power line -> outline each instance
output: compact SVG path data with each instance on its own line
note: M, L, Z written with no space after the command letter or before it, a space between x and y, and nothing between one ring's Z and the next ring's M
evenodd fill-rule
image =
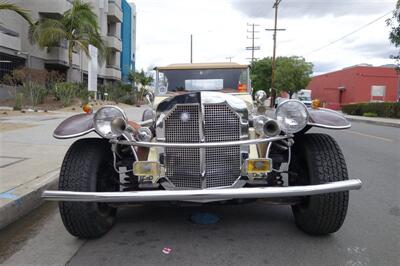
M393 12L393 10L390 11L379 17L368 23L353 31L327 44L308 53L307 55L317 52L338 42L348 37L349 36L358 32L369 26L385 17Z

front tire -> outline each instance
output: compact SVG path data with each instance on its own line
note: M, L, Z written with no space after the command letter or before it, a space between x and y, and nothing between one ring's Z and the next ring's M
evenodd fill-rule
M348 180L347 166L344 157L340 148L336 141L331 136L324 134L305 134L295 138L295 143L293 147L293 159L290 165L290 172L297 173L289 176L289 185L312 185L321 184L338 181ZM292 209L296 224L301 230L309 234L316 235L326 235L338 231L343 223L348 209L349 191L344 191L310 196L306 197L300 204L292 206Z
M119 177L113 168L113 159L110 145L107 140L98 138L88 138L86 139L81 139L73 143L65 155L60 172L59 190L70 191L83 191L87 192L106 191L118 191L118 186L114 181ZM80 238L96 238L101 236L110 230L113 225L116 214L116 209L104 203L86 202L59 202L59 208L63 224L69 233Z

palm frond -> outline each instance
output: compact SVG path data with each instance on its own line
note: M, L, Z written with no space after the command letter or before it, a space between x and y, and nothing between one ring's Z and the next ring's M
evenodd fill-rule
M0 3L0 10L6 10L13 11L20 15L22 17L31 25L33 25L34 24L32 19L29 13L30 11L26 9L24 9L12 3L6 2L8 1L1 0Z
M88 58L90 58L89 49L89 44L90 44L88 40L81 39L83 40L74 40L74 42L75 46L76 46L84 52Z
M93 32L98 31L98 19L96 13L94 13L91 4L85 3L81 0L74 0L72 4L72 8L66 11L63 15L62 21L68 31L74 30L77 32L82 33Z
M53 19L43 19L36 23L31 27L30 32L30 39L35 43L37 43L40 48L55 46L59 44L63 40L67 39L67 33L63 25L59 20Z

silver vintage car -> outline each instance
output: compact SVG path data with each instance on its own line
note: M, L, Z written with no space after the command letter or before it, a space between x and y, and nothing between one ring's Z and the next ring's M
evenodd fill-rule
M336 141L327 134L306 132L313 127L340 130L350 128L350 123L339 113L324 108L308 108L299 100L285 100L274 111L265 105L267 97L266 92L258 91L253 98L248 66L234 63L212 63L206 64L177 64L157 68L155 92L146 94L150 108L144 111L142 121L130 121L124 111L115 106L105 106L95 111L75 115L62 122L54 131L54 137L62 139L81 137L69 147L60 171L59 190L43 192L43 198L58 201L62 220L66 228L72 235L83 238L100 237L108 231L114 223L118 206L130 204L158 203L162 202L204 204L214 202L227 203L242 203L260 199L270 203L291 204L297 227L310 234L323 235L335 232L342 226L348 208L349 190L359 189L363 183L358 179L349 179L345 159ZM80 138L90 132L96 132L100 138Z

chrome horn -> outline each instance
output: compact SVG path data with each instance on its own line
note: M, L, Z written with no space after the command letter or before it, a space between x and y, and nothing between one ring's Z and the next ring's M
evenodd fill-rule
M258 116L254 117L253 123L256 133L262 136L272 137L276 136L280 134L281 130L276 120L271 119L263 115Z
M281 131L278 124L276 120L270 119L266 121L263 126L263 131L266 136L273 137L279 135Z

